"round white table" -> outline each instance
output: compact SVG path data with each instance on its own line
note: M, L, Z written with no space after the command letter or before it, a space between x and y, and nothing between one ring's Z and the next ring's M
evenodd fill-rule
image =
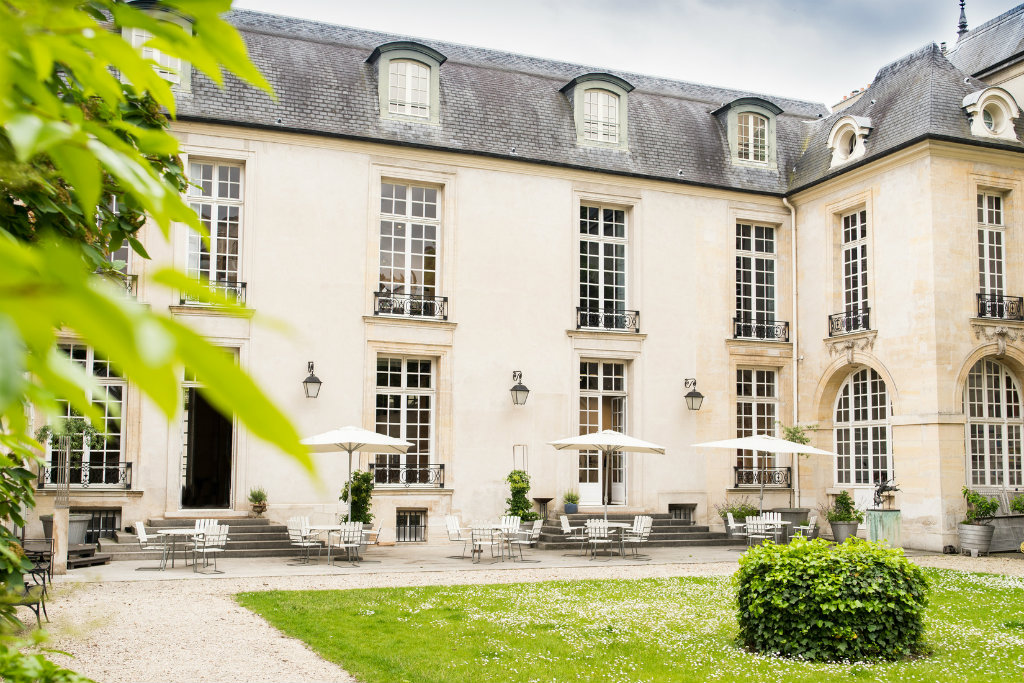
M196 529L192 528L177 528L171 529L158 530L155 534L166 537L165 544L169 539L171 543L170 551L172 570L175 565L175 554L177 547L177 542L178 538L189 538L193 537L198 533ZM162 570L166 568L166 555L161 566Z

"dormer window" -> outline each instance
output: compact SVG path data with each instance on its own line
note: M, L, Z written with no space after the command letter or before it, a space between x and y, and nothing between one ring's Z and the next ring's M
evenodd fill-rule
M430 91L429 84L430 68L420 62L409 60L392 60L389 65L389 100L388 109L389 113L428 118L430 111Z
M1010 93L1000 87L991 87L970 94L965 97L962 105L968 116L972 135L983 137L1017 141L1013 120L1020 116L1020 109Z
M578 145L628 149L627 121L628 105L627 96L634 87L622 79L607 73L592 73L577 77L560 89L569 99L573 109Z
M425 45L411 41L397 41L378 46L367 59L368 63L378 62L380 110L382 118L404 121L439 124L439 71L446 58L443 54Z
M153 61L156 65L154 68L158 75L171 83L178 84L181 80L181 70L182 64L180 59L166 54L148 45L153 39L153 34L135 27L132 34L132 46L140 50L143 58Z
M726 127L730 156L734 164L767 168L771 170L776 170L776 117L783 112L778 106L766 100L755 97L744 97L724 105L712 112Z
M121 32L122 38L140 53L143 58L152 61L154 70L159 76L171 84L175 90L188 91L191 85L191 65L180 58L162 52L157 46L161 40L150 32L138 27L122 27ZM170 10L160 8L156 3L149 3L153 6L145 11L153 19L163 23L174 24L191 35L193 29L192 22L188 18ZM139 3L140 8L145 3Z
M828 146L832 153L831 167L835 167L861 157L866 153L865 142L870 133L872 128L870 119L857 116L844 116L834 123L828 139Z
M757 162L767 162L767 141L768 119L755 113L745 112L737 115L737 155L739 159Z

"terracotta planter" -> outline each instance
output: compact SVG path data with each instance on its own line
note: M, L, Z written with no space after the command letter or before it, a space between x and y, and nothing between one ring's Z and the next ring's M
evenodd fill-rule
M838 544L844 542L847 538L856 536L859 522L830 522L833 536L834 542Z
M966 524L962 523L958 525L958 531L962 553L968 553L974 556L989 553L992 539L995 528L987 524Z

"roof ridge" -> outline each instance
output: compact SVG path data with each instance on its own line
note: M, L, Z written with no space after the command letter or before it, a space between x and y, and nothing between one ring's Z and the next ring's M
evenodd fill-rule
M1007 20L1013 15L1024 11L1024 3L1019 5L1008 10L1002 14L983 23L973 29L970 29L965 36L959 40L954 48L954 51L965 41L982 34L990 29Z

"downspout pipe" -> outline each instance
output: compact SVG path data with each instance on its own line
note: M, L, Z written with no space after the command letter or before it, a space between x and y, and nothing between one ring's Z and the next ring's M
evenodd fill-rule
M797 210L784 196L781 201L789 209L791 222L791 258L792 274L791 278L792 296L792 312L791 337L793 342L792 371L792 423L795 427L799 420L799 369L800 365L798 311L797 244ZM794 479L793 486L796 502L796 507L800 507L801 497L799 469L799 454L794 454L793 465L793 475Z

